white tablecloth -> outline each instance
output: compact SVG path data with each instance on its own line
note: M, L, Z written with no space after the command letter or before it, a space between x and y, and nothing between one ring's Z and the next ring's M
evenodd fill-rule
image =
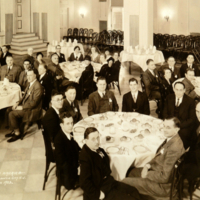
M144 72L147 68L146 61L149 59L153 59L154 61L154 63L161 63L165 61L164 57L162 52L157 50L154 54L145 54L144 52L140 55L136 54L135 52L131 53L126 52L128 51L124 51L120 54L122 57L122 62L129 61L131 61L139 65L143 70Z
M73 81L78 82L79 79L82 73L85 69L86 65L82 62L74 61L76 62L69 62L61 63L60 65L65 74L65 77ZM94 70L95 71L99 72L101 68L102 65L98 63L91 62L92 66L93 66Z
M85 52L84 51L83 45L79 43L74 45L72 42L70 46L61 46L61 54L62 52L65 56L65 57L67 61L72 52L74 52L74 48L75 46L79 46L80 48L80 50L84 57ZM51 52L56 52L56 47L51 44L48 45L47 53L49 54Z
M122 180L125 176L128 169L132 163L135 159L142 155L156 153L156 151L159 146L165 139L162 128L163 124L162 120L157 119L153 117L136 113L110 112L106 112L108 113L94 115L84 119L77 123L74 127L73 134L74 132L74 139L77 141L81 148L84 144L84 132L87 127L96 127L100 134L100 140L101 146L108 154L111 160L110 164L112 172L112 174L116 180ZM106 139L109 135L110 140Z
M194 81L192 81L193 86L194 84L196 94L199 96L200 96L200 77L195 77ZM183 78L179 78L181 79L177 79L173 84L173 87L175 83L180 81L181 82L185 79Z
M1 109L12 106L21 98L21 89L19 85L15 83L9 83L9 86L7 87L7 91L3 90L3 81L1 81L0 84L0 109Z

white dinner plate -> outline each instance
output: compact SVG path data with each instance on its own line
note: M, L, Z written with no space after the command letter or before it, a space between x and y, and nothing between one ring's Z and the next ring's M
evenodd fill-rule
M119 152L119 148L114 146L110 146L112 147L108 147L106 150L108 154L117 154Z
M134 149L134 150L139 153L147 153L145 152L149 151L146 147L142 146L136 146L132 148Z
M78 126L74 128L74 131L78 133L84 133L85 129L85 128L81 126Z
M92 122L94 119L92 117L88 117L83 120L86 122Z

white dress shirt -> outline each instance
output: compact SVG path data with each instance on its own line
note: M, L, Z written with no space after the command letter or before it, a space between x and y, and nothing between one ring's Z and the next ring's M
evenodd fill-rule
M40 76L40 80L44 77L46 73L45 73L41 75Z
M105 91L103 92L98 91L99 95L103 98L103 96L104 96L106 92Z
M149 71L153 74L151 75L155 76L155 74L153 70L149 69Z
M182 102L183 97L179 98L178 98L176 97L175 105L177 105L178 99L179 99L179 104L178 107Z
M59 110L57 109L52 105L52 107L59 116Z
M169 66L169 69L173 70L171 71L174 72L174 66Z
M12 66L8 66L8 71L10 68L10 70L14 67Z
M135 96L135 103L137 100L138 94L138 90L136 93L133 93L131 92L133 99L134 99Z
M29 88L34 84L37 79L35 79L35 80L31 82Z

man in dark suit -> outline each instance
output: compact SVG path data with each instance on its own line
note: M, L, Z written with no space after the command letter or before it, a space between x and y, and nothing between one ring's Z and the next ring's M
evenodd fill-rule
M125 184L119 182L115 180L111 175L110 163L109 158L105 151L99 147L100 143L99 142L99 133L97 129L89 127L85 131L84 135L85 143L82 149L79 157L81 170L80 175L80 185L84 192L83 196L83 200L97 200L101 199L110 200L120 200L124 199L127 200L131 200L142 199L136 189Z
M118 78L121 66L121 62L119 60L119 54L120 53L116 52L113 54L114 62L112 68L111 75L112 73L112 81L118 81Z
M195 88L193 84L192 85L192 81L193 81L195 77L194 78L195 73L193 69L189 68L187 68L186 71L185 77L183 81L182 82L184 83L185 87L185 94L186 94L193 99L198 99L199 97L197 93L195 92Z
M132 165L129 169L127 173L128 178L125 178L122 182L130 185L134 187L142 194L151 196L156 197L169 197L172 180L172 174L175 162L178 160L185 151L182 141L178 134L180 122L177 118L171 118L173 119L168 119L164 121L164 133L166 140L161 144L156 153L153 159L149 162L142 168L135 168L134 163Z
M0 61L1 66L7 65L6 64L6 60L7 56L11 56L12 58L12 54L8 51L8 47L5 45L3 45L2 49L3 53L1 58Z
M116 99L112 91L106 90L106 84L107 86L106 79L103 77L98 77L97 82L97 86L98 90L89 95L88 112L88 116L89 116L100 113L104 113L108 111L118 111L119 107L117 103Z
M194 64L194 58L193 54L188 54L187 58L187 62L186 64L182 64L181 69L180 67L180 71L181 77L185 77L186 70L187 68L191 68L194 69L195 73L195 76L200 76L200 71L197 65Z
M8 117L9 117L9 127L12 131L11 133L7 134L6 133L6 137L12 137L6 142L13 142L24 136L23 134L25 134L28 129L30 121L31 122L36 122L36 121L41 119L42 117L42 99L44 91L43 88L36 78L37 72L35 69L29 69L28 74L27 72L27 77L29 84L26 89L24 95L10 110ZM19 120L22 120L23 123L25 123L24 129L23 131L22 129L20 133L20 127Z
M52 106L48 109L44 116L42 120L43 127L44 129L48 134L51 140L52 144L54 144L54 139L56 135L60 129L60 124L59 117L60 111L58 111L62 108L63 104L63 95L59 92L53 89L51 97L51 102Z
M132 77L129 81L129 87L131 91L125 94L124 93L122 104L122 112L137 112L143 114L149 115L150 113L150 111L148 99L146 95L146 93L143 93L138 90L139 88L137 79L133 78Z
M58 55L59 59L59 63L66 62L65 55L61 53L61 47L62 46L58 45L56 47L56 54Z
M181 77L180 73L180 69L175 65L176 63L175 58L171 56L170 56L167 61L167 64L162 66L157 70L162 73L163 73L164 68L169 68L171 70L172 74L171 79L170 79L172 83L176 80L180 78Z
M20 74L18 84L20 85L22 93L23 92L24 92L28 84L29 84L27 78L27 73L29 69L31 66L30 60L24 60L24 65L23 63L24 69Z
M6 61L7 65L2 66L0 69L0 73L1 81L3 81L5 77L9 79L9 82L13 82L18 83L19 79L19 76L21 72L21 68L20 67L15 65L14 63L13 65L13 58L11 56L7 56L6 59Z
M185 94L185 85L181 82L176 82L174 85L174 90L175 94L170 94L166 99L165 106L164 104L163 117L164 119L172 117L177 117L180 121L180 128L179 134L183 142L186 149L190 144L193 137L192 133L191 131L194 124L195 118L195 103L193 99L189 97Z
M38 80L43 87L44 87L44 91L43 106L42 106L44 110L48 110L49 108L49 104L51 100L51 95L53 87L52 79L51 75L47 72L47 68L46 64L39 64L38 69L39 74L38 79Z
M142 79L145 87L145 91L148 98L148 99L155 100L157 101L157 105L158 109L156 111L159 117L161 118L162 116L162 110L163 104L161 96L161 89L159 85L159 78L158 80L159 75L157 71L153 60L152 59L148 59L146 62L148 68L143 74L143 75Z
M56 135L54 140L55 150L55 156L57 168L57 175L59 175L61 180L61 184L65 186L65 188L69 190L74 189L74 188L78 181L78 173L79 161L78 163L79 157L79 151L81 150L79 146L75 140L74 140L72 131L73 127L73 120L72 116L68 113L63 112L65 113L61 113L60 118L60 123L61 129Z
M86 97L94 91L94 87L95 83L93 80L94 76L94 70L92 65L91 64L91 57L87 55L86 57L85 55L84 61L86 65L86 67L84 71L83 71L79 80L79 91L77 92L79 95L84 91L85 91L84 94ZM78 98L79 99L81 99L80 95Z
M65 92L66 99L64 101L63 106L60 110L60 113L65 112L69 113L73 118L73 120L74 124L75 124L83 118L81 112L80 114L80 110L78 102L75 98L76 98L76 88L73 86L68 86Z

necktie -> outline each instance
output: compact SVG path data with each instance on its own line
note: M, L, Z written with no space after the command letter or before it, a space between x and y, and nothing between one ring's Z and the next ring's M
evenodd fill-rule
M167 142L167 138L158 148L156 152L156 155L158 153Z
M103 159L104 155L101 151L102 150L98 149L96 151Z
M76 56L76 60L78 60L78 56Z
M9 65L8 67L7 74L9 74L10 69Z
M134 93L133 98L133 99L136 104L136 95Z
M102 96L103 99L105 97L105 93L103 91Z
M180 106L179 105L179 97L177 100L176 107Z

